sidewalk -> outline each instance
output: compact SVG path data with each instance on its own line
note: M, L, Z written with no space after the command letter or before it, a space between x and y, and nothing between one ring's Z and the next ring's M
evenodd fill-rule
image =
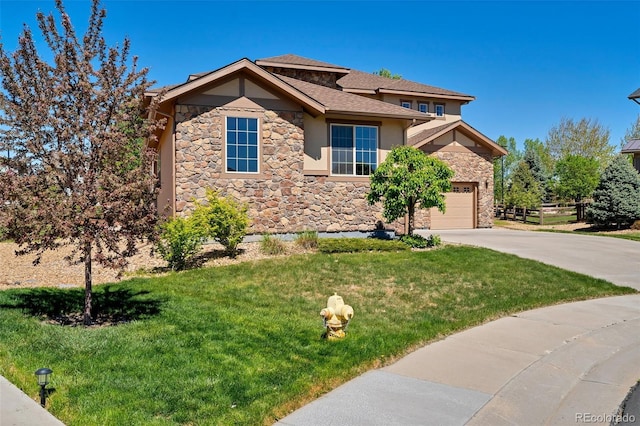
M0 376L0 426L63 426L65 425L47 411L41 407L39 403L29 397L2 376Z
M419 349L390 366L369 372L347 383L279 421L278 426L381 425L543 425L609 424L630 389L640 377L640 295L631 295L565 304L528 311L461 332Z

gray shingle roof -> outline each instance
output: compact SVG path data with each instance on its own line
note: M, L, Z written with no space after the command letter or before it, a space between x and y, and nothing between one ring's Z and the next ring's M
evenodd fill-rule
M425 114L396 105L341 91L284 76L277 76L281 79L303 93L324 105L328 112L333 112L361 114L382 117L389 117L405 119L419 119L428 120L429 116Z
M639 88L630 95L627 97L630 99L636 99L640 98L640 88Z
M636 153L640 152L640 139L635 139L627 141L627 142L623 148L622 147L621 153L626 154L632 153Z
M256 60L256 62L259 66L261 62L279 63L280 64L296 65L312 67L333 68L343 69L346 73L350 70L345 67L324 62L292 54L283 55L260 59Z

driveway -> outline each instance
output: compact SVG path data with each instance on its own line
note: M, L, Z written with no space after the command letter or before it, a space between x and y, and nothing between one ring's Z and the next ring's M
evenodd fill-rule
M538 261L609 281L617 285L630 287L640 290L640 243L633 241L616 238L545 232L519 231L498 228L487 229L420 231L415 231L425 236L432 233L440 235L444 242L457 243L487 248Z

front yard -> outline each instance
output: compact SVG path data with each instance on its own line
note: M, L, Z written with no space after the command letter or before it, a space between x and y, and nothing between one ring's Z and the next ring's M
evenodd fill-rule
M0 291L0 373L36 399L38 390L32 373L39 367L50 367L54 372L47 409L69 425L269 424L334 387L366 371L385 364L419 346L462 329L515 312L560 302L631 293L635 290L613 286L607 282L489 250L458 246L447 246L437 250L346 254L305 254L202 269L147 278L135 278L120 283L96 286L96 297L102 311L123 322L115 326L88 328L59 326L50 321L60 313L81 309L82 289L29 288ZM320 311L335 291L356 310L345 340L335 342L323 341Z

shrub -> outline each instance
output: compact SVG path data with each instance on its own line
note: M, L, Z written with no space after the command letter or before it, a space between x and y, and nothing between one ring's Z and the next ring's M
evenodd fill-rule
M631 224L635 220L640 218L640 176L624 156L620 155L615 158L606 168L602 174L600 182L593 194L593 202L587 209L587 219L599 226L617 224L618 228L625 223Z
M401 251L410 249L406 244L396 240L386 240L367 238L331 238L329 239L322 239L318 241L318 250L323 253L342 253L351 252L374 251Z
M278 255L286 253L286 247L285 242L280 239L276 237L272 236L268 234L263 234L260 244L261 251L265 254L270 255Z
M246 205L242 205L238 203L230 197L220 197L216 191L207 188L206 195L206 204L201 204L196 201L196 208L193 215L195 221L201 225L205 231L206 236L213 239L223 245L228 252L233 253L237 251L238 244L241 243L246 233L249 222Z
M295 243L301 247L305 249L316 249L318 246L318 233L315 231L305 231L298 233L295 239Z
M441 244L441 238L437 235L433 234L426 238L425 238L420 235L415 234L413 235L403 235L399 240L413 248L426 248L438 246Z
M168 266L173 270L181 270L187 267L194 256L198 254L205 239L205 231L192 218L174 217L160 225L160 236L156 246L157 249L163 259L168 262Z

